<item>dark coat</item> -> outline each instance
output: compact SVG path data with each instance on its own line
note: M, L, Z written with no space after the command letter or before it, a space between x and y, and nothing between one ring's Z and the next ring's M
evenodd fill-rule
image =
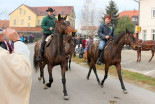
M114 36L114 25L113 27L110 23L109 27L104 24L101 24L98 29L98 32L97 32L99 36L100 40L106 40L105 36L108 35L112 36L113 38Z
M57 20L55 16L52 18L48 15L47 16L43 18L41 24L41 28L43 29L43 33L46 34L50 35L51 33L52 35L52 30L51 32L50 27L54 27L52 28L55 29L56 22Z
M0 47L1 47L7 50L7 47L5 43L4 42L0 42Z

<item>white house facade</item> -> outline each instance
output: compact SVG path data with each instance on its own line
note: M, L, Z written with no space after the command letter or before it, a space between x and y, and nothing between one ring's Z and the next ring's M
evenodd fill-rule
M139 24L141 28L141 30L139 34L139 39L146 40L155 40L155 0L139 0L140 6L140 11L139 11L140 13Z

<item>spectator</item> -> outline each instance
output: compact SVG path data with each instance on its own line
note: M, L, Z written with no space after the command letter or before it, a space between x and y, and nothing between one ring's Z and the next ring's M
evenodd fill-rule
M89 45L93 42L93 38L90 36L88 36L89 41L88 39L88 45Z
M2 30L0 30L0 47L1 47L7 50L7 46L4 41L4 35L2 34Z
M86 43L86 39L84 38L83 37L82 42L83 49L85 49Z
M4 39L4 41L7 47L7 49L11 54L13 52L14 46L12 41L10 40L5 36Z
M20 39L23 43L24 41L24 36L23 38L22 34L18 35L20 36Z
M79 53L79 58L83 58L84 50L82 46L82 44L80 44Z
M6 36L11 40L14 42L14 53L10 54L7 51L0 47L0 64L1 62L0 69L0 103L3 104L29 104L30 91L31 87L31 78L32 80L31 73L32 75L30 61L29 57L30 53L30 52L26 45L22 42L21 42L19 37L16 31L12 29L9 28L5 30L4 29L3 34Z
M33 40L32 35L32 33L29 37L29 41L31 44Z

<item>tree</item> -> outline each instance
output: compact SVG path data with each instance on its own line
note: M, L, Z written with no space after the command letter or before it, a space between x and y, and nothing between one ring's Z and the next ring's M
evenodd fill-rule
M104 15L108 14L112 16L112 18L111 23L116 27L118 21L117 17L118 19L118 13L117 15L118 11L116 3L112 0L109 2L109 6L106 7L106 13ZM105 21L100 21L103 23ZM104 20L104 17L101 18Z
M94 28L93 28L96 23L94 22L96 22L95 19L96 18L95 11L96 13L95 7L92 3L92 0L85 0L85 2L83 8L81 12L81 27L85 27L84 30L82 30L83 33L87 35L93 35L94 31Z
M130 32L134 32L135 28L135 26L132 22L128 16L126 16L121 18L118 20L117 28L115 30L115 34L117 35L121 33L126 31L127 28Z

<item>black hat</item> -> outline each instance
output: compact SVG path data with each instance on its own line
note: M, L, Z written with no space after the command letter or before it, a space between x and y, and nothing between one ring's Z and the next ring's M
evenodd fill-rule
M56 11L49 7L48 8L48 9L45 11L49 12L48 11L52 12Z

